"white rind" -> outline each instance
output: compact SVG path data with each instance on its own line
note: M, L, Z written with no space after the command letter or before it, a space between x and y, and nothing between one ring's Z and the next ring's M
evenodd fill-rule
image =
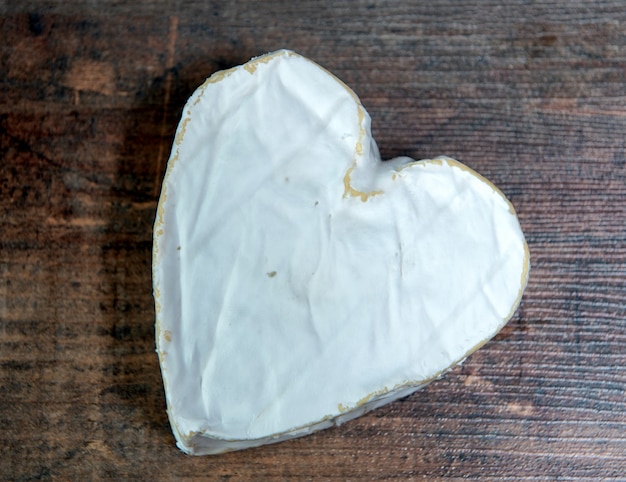
M192 454L212 454L285 440L336 424L406 395L440 375L496 334L518 306L528 277L530 255L512 206L497 188L470 169L447 157L418 162L403 158L382 163L370 132L369 117L352 91L322 68L290 51L278 51L212 77L194 93L186 105L167 170L155 224L153 271L156 308L157 344L172 427L180 449Z

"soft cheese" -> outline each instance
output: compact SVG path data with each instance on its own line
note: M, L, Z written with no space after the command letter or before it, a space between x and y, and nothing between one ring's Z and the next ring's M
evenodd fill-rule
M496 334L512 315L521 298L529 273L529 253L513 207L497 188L466 166L446 157L420 161L404 158L382 162L370 131L370 118L354 93L326 70L291 51L280 51L254 59L242 66L214 74L189 98L179 125L162 190L154 230L153 274L156 309L156 338L171 424L180 449L190 454L210 454L250 447L298 436L341 422L408 394L442 374Z

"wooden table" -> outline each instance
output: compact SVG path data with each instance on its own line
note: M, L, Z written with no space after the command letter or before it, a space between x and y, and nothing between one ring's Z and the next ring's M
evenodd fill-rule
M520 479L626 478L626 10L623 1L408 1L156 1L48 2L0 2L0 155L0 479L37 480L335 479L340 480L454 477ZM405 154L419 159L447 153L492 179L515 204L530 247L532 272L520 310L498 336L444 378L409 397L339 427L293 441L215 457L188 457L176 448L168 424L158 362L154 350L154 313L151 285L152 222L173 135L184 101L202 80L215 71L282 47L291 48L323 65L353 87L372 116L374 134L385 158Z

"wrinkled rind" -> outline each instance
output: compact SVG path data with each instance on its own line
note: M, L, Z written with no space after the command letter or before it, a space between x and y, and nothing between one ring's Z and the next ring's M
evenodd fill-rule
M441 375L495 335L513 314L519 304L528 278L529 266L528 248L520 231L524 254L521 270L519 291L509 313L494 330L447 367L425 378L408 380L397 383L391 388L380 388L355 400L340 401L333 412L284 431L261 437L247 437L229 438L217 433L201 422L186 421L186 425L195 425L200 429L187 431L178 426L183 419L170 403L171 395L168 382L171 375L168 371L167 348L176 334L162 326L170 327L176 324L176 320L168 319L164 313L162 297L162 279L166 272L177 272L170 269L180 258L180 246L174 256L164 245L166 239L170 247L176 244L176 228L167 224L166 211L174 209L170 201L171 177L180 161L180 147L191 124L192 112L201 102L206 90L243 70L250 75L257 75L258 66L266 65L275 60L291 57L302 58L290 51L279 51L253 60L245 65L214 74L192 96L185 107L183 118L179 124L165 177L154 228L153 266L157 348L168 402L168 414L178 446L187 453L198 455L219 453L276 442L304 435L349 420L386 403L408 395ZM369 117L355 94L339 80L333 77L337 82L353 98L358 118L359 134L355 142L352 160L339 180L345 201L355 200L361 203L375 202L385 194L385 190L372 185L372 180L368 178L368 163L380 161L376 147L369 133ZM511 204L498 189L481 176L465 166L449 158L442 157L431 160L415 161L409 159L395 160L383 164L394 168L398 172L421 166L444 166L464 170L492 189L508 206L512 216L516 214Z

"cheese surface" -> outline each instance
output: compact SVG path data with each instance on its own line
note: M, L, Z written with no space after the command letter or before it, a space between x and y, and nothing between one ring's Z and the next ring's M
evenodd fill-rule
M496 334L514 312L521 298L529 273L529 253L513 207L497 188L463 164L446 157L417 161L405 157L382 162L370 131L370 118L355 94L333 75L311 61L289 51L280 51L254 59L242 66L214 74L190 98L183 111L163 185L154 231L153 272L156 313L156 343L165 387L168 415L179 447L189 454L212 454L274 442L312 432L346 420L408 394L442 374Z

